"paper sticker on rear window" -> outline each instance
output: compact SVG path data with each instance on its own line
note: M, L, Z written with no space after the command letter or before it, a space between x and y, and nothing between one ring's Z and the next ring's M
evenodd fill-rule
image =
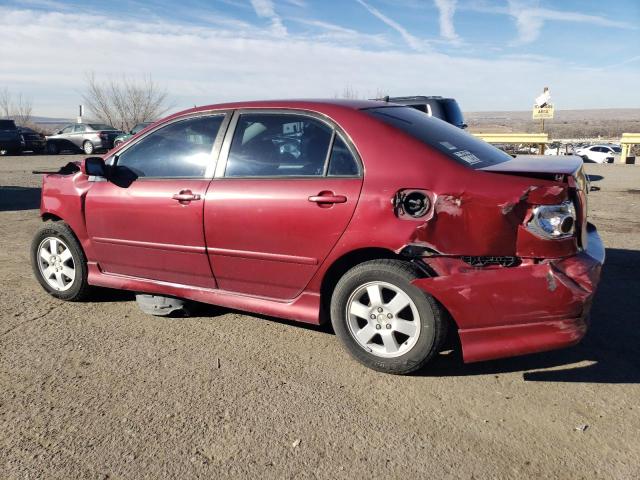
M453 152L453 154L470 165L471 165L482 162L481 161L477 156L467 150L462 150L457 152Z

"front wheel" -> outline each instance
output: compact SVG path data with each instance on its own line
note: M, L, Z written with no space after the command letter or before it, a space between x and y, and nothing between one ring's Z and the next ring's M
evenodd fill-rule
M383 259L363 263L349 270L336 285L331 302L331 319L334 330L351 355L368 367L383 372L397 374L408 374L423 367L438 351L446 334L446 323L444 312L435 299L410 283L420 275L418 269L409 262Z
M82 299L86 296L88 289L86 260L80 244L68 226L61 222L52 222L46 224L38 230L31 244L31 261L34 274L41 285L49 294L57 298L70 301L77 301Z

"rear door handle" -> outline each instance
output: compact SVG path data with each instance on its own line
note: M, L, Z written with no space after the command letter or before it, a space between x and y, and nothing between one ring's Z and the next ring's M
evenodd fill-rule
M176 200L182 203L183 202L188 202L198 200L202 199L200 198L202 197L198 194L194 194L189 190L183 190L178 193L179 194L173 194L172 199Z
M307 197L309 201L321 204L326 203L326 204L343 203L347 202L347 197L342 195L324 194L319 195Z

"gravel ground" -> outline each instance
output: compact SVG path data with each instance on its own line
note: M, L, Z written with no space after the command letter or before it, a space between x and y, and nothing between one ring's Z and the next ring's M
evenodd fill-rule
M350 360L330 331L210 307L199 317L184 319L153 318L140 312L129 292L99 291L91 303L64 303L47 296L31 275L27 247L38 225L39 176L29 174L32 169L58 166L81 156L0 157L0 392L0 478L88 478L369 478L640 478L640 328L640 234L640 167L588 165L588 170L600 190L591 196L591 220L597 224L608 249L607 266L593 309L592 328L580 346L560 351L464 366L456 352L440 355L428 369L412 377L389 376L371 371Z

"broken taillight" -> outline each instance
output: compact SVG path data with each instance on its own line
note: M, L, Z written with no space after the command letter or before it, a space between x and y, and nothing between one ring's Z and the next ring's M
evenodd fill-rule
M527 225L527 229L540 238L551 239L563 239L575 235L576 211L572 201L566 201L557 205L542 205L536 206L533 210L532 215Z

